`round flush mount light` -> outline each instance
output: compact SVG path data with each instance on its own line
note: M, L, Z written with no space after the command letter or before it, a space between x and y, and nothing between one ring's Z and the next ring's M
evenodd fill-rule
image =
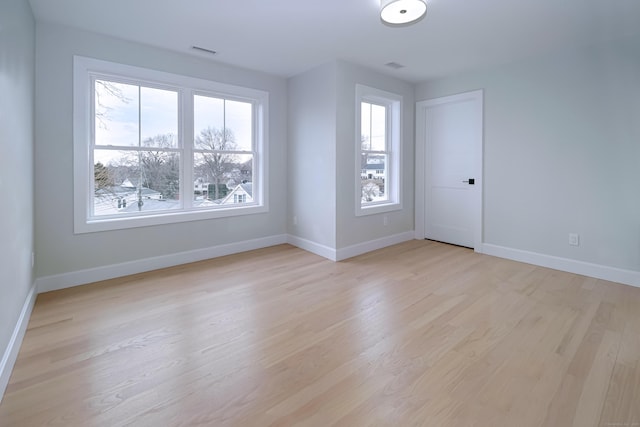
M380 16L382 21L386 24L393 26L400 26L412 24L422 19L426 14L427 4L422 0L381 0L381 9Z

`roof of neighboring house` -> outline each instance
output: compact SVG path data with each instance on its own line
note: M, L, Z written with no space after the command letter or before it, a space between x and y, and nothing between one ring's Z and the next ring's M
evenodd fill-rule
M124 180L120 186L126 188L136 188L137 186L137 184L135 184L128 178Z
M155 199L144 199L143 204L141 208L139 207L137 202L130 202L125 208L121 209L126 212L149 211L167 210L174 209L178 209L180 206L180 200L171 200L163 199L159 200Z
M104 196L111 195L120 196L132 193L133 190L130 188L119 186L113 186L109 187L106 187L98 189L94 193L99 196Z
M99 196L104 196L111 195L121 197L126 195L135 194L137 193L137 189L135 187L115 186L106 188L102 188L95 191L95 194ZM141 190L141 194L145 196L152 196L161 194L160 192L144 187Z
M158 191L143 187L140 191L142 195L147 195L145 196L153 195L157 195L162 193L158 192Z
M378 169L383 169L385 168L385 164L383 163L369 163L368 165L367 163L363 169L371 169L369 170Z
M252 183L250 182L248 183L243 183L239 185L251 198L252 196Z
M242 192L247 194L249 197L253 198L252 195L252 183L248 182L250 183L245 183L239 184L230 191L227 195L221 202L221 204L224 204L233 197L234 194L237 194Z

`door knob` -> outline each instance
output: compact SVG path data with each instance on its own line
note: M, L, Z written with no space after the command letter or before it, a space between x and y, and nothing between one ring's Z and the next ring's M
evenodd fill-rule
M470 185L474 185L475 183L475 179L471 178L467 180L463 180L462 182L464 183L468 183Z

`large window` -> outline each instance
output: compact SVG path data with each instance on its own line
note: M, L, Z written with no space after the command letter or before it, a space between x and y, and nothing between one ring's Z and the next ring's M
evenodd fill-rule
M261 212L266 211L266 133L264 129L268 99L265 92L76 56L74 63L74 146L75 232L88 232Z
M356 135L356 215L364 215L400 209L400 187L399 183L400 169L401 110L402 98L397 95L357 84L356 91L357 130Z

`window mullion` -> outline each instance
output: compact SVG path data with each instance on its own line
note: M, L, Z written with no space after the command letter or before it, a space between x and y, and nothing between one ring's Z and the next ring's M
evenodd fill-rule
M138 148L142 148L142 125L141 112L142 104L141 87L142 86L138 85Z
M193 91L188 89L184 89L180 91L180 102L179 115L180 119L179 124L181 137L180 145L182 148L182 159L181 163L183 180L181 191L184 209L188 210L193 208L194 193L193 188L195 179L193 167L194 161L194 142L195 138L194 121L194 116Z

